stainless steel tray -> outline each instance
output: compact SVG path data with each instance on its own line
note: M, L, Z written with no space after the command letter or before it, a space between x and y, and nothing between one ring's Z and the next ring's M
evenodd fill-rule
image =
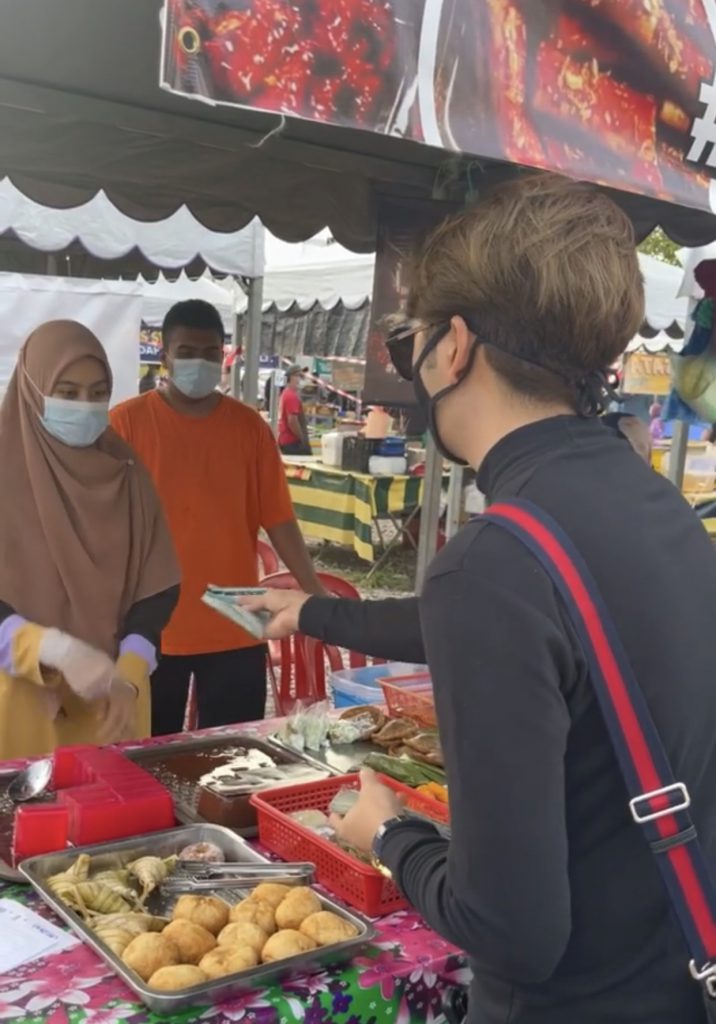
M213 767L209 760L211 751L226 747L250 747L260 750L277 760L279 764L308 764L329 773L325 765L316 764L289 747L274 745L263 739L239 731L210 737L172 742L161 745L122 750L125 755L151 774L169 790L174 801L176 817L181 824L217 823L208 821L198 812L199 794L198 778L194 780L179 770L174 770L169 762L190 758L195 755L207 755L207 764L201 767L201 774ZM255 812L247 797L238 799L242 806L236 823L225 822L226 826L242 836L253 839L258 833ZM213 760L218 764L220 756L216 755Z
M141 856L150 855L165 857L178 853L189 844L208 841L220 846L228 862L268 863L267 859L254 850L231 830L220 826L201 824L115 842L73 849L24 861L18 869L56 914L88 945L98 954L151 1011L161 1015L169 1015L189 1007L208 1006L226 1002L252 989L261 988L292 976L311 973L330 963L350 959L377 934L370 922L317 892L323 906L349 921L359 929L359 935L349 941L212 981L178 993L160 993L151 989L96 937L79 917L62 903L46 886L47 878L70 868L80 853L89 853L95 870L111 870ZM160 893L150 896L149 909L151 913L167 915L179 897ZM247 889L232 890L237 901L247 895ZM231 895L224 888L216 894L231 901Z
M267 744L287 754L291 753L302 758L306 762L333 775L352 774L359 771L365 759L372 753L381 752L381 748L369 742L359 742L352 744L328 744L319 751L305 751L301 755L276 735L272 735L267 738Z

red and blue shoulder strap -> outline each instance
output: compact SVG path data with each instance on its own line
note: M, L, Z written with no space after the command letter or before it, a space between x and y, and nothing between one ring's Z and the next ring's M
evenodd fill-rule
M506 530L526 546L549 574L567 609L589 665L590 676L626 784L630 813L645 835L663 877L674 910L682 929L692 957L690 973L704 984L710 999L716 999L716 893L689 811L691 801L686 785L675 777L650 712L612 620L589 569L569 537L553 519L533 504L520 500L494 504L479 518Z

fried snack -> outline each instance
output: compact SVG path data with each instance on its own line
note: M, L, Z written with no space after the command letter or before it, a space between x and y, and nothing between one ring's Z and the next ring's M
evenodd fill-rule
M162 934L156 933L145 933L134 938L125 949L122 955L122 961L146 982L161 968L178 965L181 959L179 951L176 945Z
M264 901L270 904L275 910L292 891L292 887L278 883L262 883L255 888L250 895L250 899L256 901Z
M202 927L215 936L228 924L230 907L224 901L214 896L184 895L179 898L173 912L173 920L187 920Z
M304 920L322 909L322 904L313 891L308 887L300 887L295 889L285 898L276 911L276 924L279 929L299 929Z
M246 947L255 951L258 956L269 938L268 934L256 924L246 920L229 923L221 932L218 937L218 945L231 947L235 950Z
M251 897L234 906L229 914L231 922L247 921L258 925L265 932L270 936L276 931L275 912L273 907L264 900L255 900Z
M278 932L271 937L263 948L261 958L263 963L267 963L281 960L314 950L318 944L308 936L296 930L287 929Z
M190 988L201 984L209 980L208 975L198 967L191 965L178 965L160 968L148 981L149 987L159 991L172 992Z
M171 922L166 928L162 934L174 942L178 949L183 964L197 965L208 952L214 949L217 943L214 935L201 926L189 920L183 919L178 919Z
M305 919L299 928L303 935L309 937L317 946L328 946L340 943L356 937L359 930L350 922L330 911L320 911Z
M199 965L200 969L212 980L248 970L258 965L259 961L258 953L248 947L242 948L235 948L220 945L203 957Z

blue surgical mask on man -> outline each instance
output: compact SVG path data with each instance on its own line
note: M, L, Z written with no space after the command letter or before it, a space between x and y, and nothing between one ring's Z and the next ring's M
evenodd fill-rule
M89 447L95 444L109 426L109 401L95 402L78 401L53 397L44 397L44 412L40 420L47 433L62 443L75 448Z
M219 386L221 379L222 366L221 362L214 362L198 358L196 359L175 359L172 366L171 379L176 388L187 397L193 399L200 399L208 397Z

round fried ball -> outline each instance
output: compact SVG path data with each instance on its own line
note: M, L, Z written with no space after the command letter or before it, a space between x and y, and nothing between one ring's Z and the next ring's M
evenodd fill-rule
M197 986L209 980L208 975L198 967L193 965L176 965L161 968L151 976L148 983L149 987L160 991L173 992Z
M327 946L337 944L356 937L359 930L350 922L330 911L320 911L305 919L300 927L301 933L313 940L318 946Z
M248 947L242 948L233 948L229 946L218 946L201 959L199 967L211 980L242 972L258 965L259 959L258 954Z
M179 898L173 912L173 920L187 920L202 927L215 936L225 927L229 919L229 906L222 900L214 896L184 895Z
M275 912L273 907L265 901L250 898L241 902L232 908L230 915L231 922L247 921L256 924L270 936L276 931Z
M291 887L284 884L276 883L262 883L253 890L250 897L251 901L264 901L270 904L275 910L292 891Z
M270 936L256 924L246 920L231 923L226 926L218 936L218 942L220 946L228 946L236 948L247 947L259 954Z
M123 962L146 982L161 968L178 965L181 959L179 951L174 942L160 933L145 933L135 937L129 944L122 955Z
M265 963L281 960L304 953L308 952L316 948L316 943L306 935L298 931L287 929L278 932L270 937L263 949L261 959Z
M289 893L276 910L276 924L279 929L299 929L303 921L310 916L321 911L322 905L315 893L308 887L298 887Z
M176 919L166 926L162 934L174 942L179 951L182 963L186 964L195 965L210 951L217 945L216 938L209 931L187 919Z

